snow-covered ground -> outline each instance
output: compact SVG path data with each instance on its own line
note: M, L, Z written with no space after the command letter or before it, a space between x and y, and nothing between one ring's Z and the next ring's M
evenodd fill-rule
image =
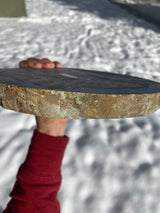
M149 22L158 26L159 28L160 24L160 0L151 0L153 1L147 0L113 0L109 0L112 2L117 4L123 8L124 8L133 14L137 17L139 16L140 18L144 19Z
M39 58L48 57L54 60L59 60L66 67L72 67L97 70L132 75L158 81L160 82L160 31L157 27L137 18L115 5L110 3L106 0L83 0L79 1L69 0L27 0L26 5L28 14L28 18L11 19L0 19L0 67L5 68L14 67L18 66L19 61L33 56ZM65 154L62 170L63 180L59 197L61 205L62 213L86 213L90 212L95 213L160 213L160 202L159 202L160 190L160 110L148 116L140 118L98 120L91 119L87 120L69 120L65 134L71 138ZM14 112L0 108L0 202L1 210L4 209L9 199L9 194L15 181L17 170L25 158L33 131L36 125L34 116Z

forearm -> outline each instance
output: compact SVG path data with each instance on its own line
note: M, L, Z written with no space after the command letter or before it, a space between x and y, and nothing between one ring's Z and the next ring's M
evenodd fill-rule
M61 165L64 151L69 139L68 137L64 136L67 122L67 119L55 119L39 117L36 117L37 124L37 128L33 136L25 162L21 166L18 172L17 176L17 180L11 193L10 192L11 200L7 206L3 213L47 213L60 213L60 208L59 204L57 200L57 193L59 189L61 182ZM46 58L40 60L35 58L29 58L25 61L21 61L19 65L21 68L25 67L39 69L44 69L60 68L61 64L56 61L53 62Z
M60 187L61 183L61 165L65 149L67 145L69 138L65 136L63 137L55 137L47 135L40 133L35 130L28 153L26 159L19 169L17 176L17 180L11 193L10 194L11 198L12 198L8 205L6 209L3 213L37 213L41 212L48 213L52 212L53 213L60 213L60 208L59 203L57 200L57 193Z

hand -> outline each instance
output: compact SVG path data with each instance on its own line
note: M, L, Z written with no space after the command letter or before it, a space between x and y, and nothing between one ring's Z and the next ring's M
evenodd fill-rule
M64 135L66 126L68 119L54 119L42 117L36 116L37 127L37 131L52 136L59 137L63 137ZM19 64L19 67L22 68L35 68L39 69L43 68L47 69L60 68L63 66L57 61L53 61L55 62L50 61L48 58L39 59L33 58L29 58L25 61L21 61Z

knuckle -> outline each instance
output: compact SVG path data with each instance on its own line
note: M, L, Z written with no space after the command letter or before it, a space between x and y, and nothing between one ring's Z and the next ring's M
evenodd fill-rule
M32 57L30 58L29 59L28 57L27 62L32 63L34 63L40 61L39 59Z
M40 60L42 61L51 61L47 58L43 58L43 59Z
M28 61L37 59L33 57L29 57L27 60Z
M27 61L20 61L19 63L19 67L26 67L27 65Z

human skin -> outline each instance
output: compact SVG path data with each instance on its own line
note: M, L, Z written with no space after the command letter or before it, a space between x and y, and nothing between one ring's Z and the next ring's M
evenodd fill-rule
M51 136L59 137L63 137L65 133L65 129L67 124L68 119L55 119L36 116L37 127L37 131ZM34 58L28 58L27 60L23 61L20 62L19 65L20 68L30 68L41 69L45 68L46 69L60 68L63 66L57 61L53 61L53 62L47 58L40 59Z

